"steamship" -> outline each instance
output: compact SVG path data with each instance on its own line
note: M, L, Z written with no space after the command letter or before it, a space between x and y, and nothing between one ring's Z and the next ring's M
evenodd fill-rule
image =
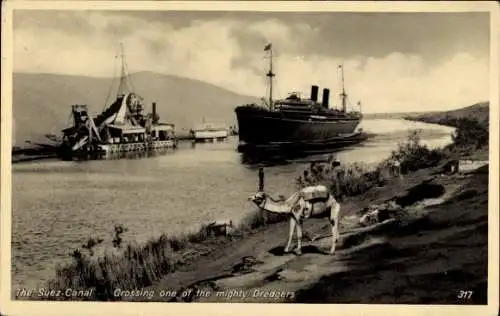
M337 66L341 73L342 83L342 90L340 94L342 106L340 110L329 105L330 89L323 88L321 101L318 100L319 89L318 85L312 85L310 98L303 98L298 92L292 92L285 99L273 100L272 91L273 78L275 75L272 68L272 47L269 43L264 50L268 52L270 61L267 76L269 80L269 98L263 105L251 104L242 105L235 108L239 132L239 148L243 148L247 145L272 145L289 144L294 145L333 144L347 144L350 138L354 139L357 133L355 131L362 118L361 111L347 111L347 104L348 99L344 84L344 73L342 65Z

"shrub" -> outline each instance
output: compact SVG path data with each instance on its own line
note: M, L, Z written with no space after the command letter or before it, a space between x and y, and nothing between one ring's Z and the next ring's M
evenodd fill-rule
M298 188L302 188L309 185L316 185L321 184L329 187L334 195L339 199L349 196L354 196L365 192L369 189L383 180L384 175L382 168L371 168L367 165L359 163L338 166L334 167L332 162L319 164L317 163L311 163L308 169L304 170L303 175L299 176L296 181Z
M406 141L399 144L397 148L392 152L390 157L374 167L369 166L358 162L351 164L334 167L333 163L331 159L325 164L311 163L307 169L297 179L297 184L299 188L309 185L323 184L331 188L332 192L336 198L340 199L361 194L376 186L382 186L393 177L390 167L392 161L396 160L400 162L403 173L438 165L448 154L440 149L431 149L421 143L420 134L420 130L411 130Z
M231 236L212 236L208 225L203 225L195 232L175 237L164 234L157 238L152 239L142 245L131 243L123 244L121 234L128 230L121 225L115 225L111 248L105 249L102 256L97 257L92 250L96 245L102 243L103 239L90 238L83 248L88 250L88 254L76 248L70 255L73 260L68 264L56 267L56 276L48 282L48 287L55 290L59 289L63 290L68 288L79 289L94 289L93 297L81 298L87 300L117 300L112 293L116 289L138 289L151 285L156 280L174 271L180 266L185 265L191 260L206 253L207 249L199 252L194 245L210 240L214 242L227 242L237 235L250 230L285 220L287 217L281 214L273 214L260 210L247 216Z
M238 228L238 231L243 232L252 230L263 227L267 227L271 224L273 224L287 220L288 216L285 214L281 214L268 212L263 210L257 209L256 211L247 215L241 222Z
M428 123L445 125L455 127L455 131L452 134L453 143L450 149L462 152L469 152L488 146L489 140L489 127L488 114L484 119L475 118L473 113L471 118L466 116L462 117L447 114L443 117L435 116L432 115L416 117L407 117L404 119L422 121Z
M128 231L128 229L119 224L117 225L115 225L114 230L115 235L113 241L112 239L113 247L118 248L120 248L122 243L122 234L127 231Z
M399 146L392 153L389 160L396 160L400 162L402 171L404 173L438 165L447 155L447 153L441 149L431 149L423 143L422 145L420 134L422 130L411 130L406 141L397 145Z
M489 122L482 123L477 120L464 117L457 119L453 125L456 127L455 131L452 135L453 142L454 146L460 149L464 149L475 150L479 149L488 145L489 141L489 130L487 124Z
M92 247L82 247L89 250L89 255L77 249L70 254L73 259L70 263L56 268L56 277L49 281L48 287L56 290L69 288L94 289L94 296L81 299L96 300L116 300L112 292L116 289L138 289L151 285L154 281L175 270L179 266L187 263L181 251L189 252L192 259L194 251L188 250L193 244L201 242L211 238L208 232L207 226L203 226L196 232L177 237L170 237L164 234L158 238L152 239L142 245L131 243L123 244L120 235L127 230L120 225L116 225L114 231L113 247L107 248L102 256L96 257L91 251ZM195 251L194 256L202 254ZM94 241L88 243L93 245Z

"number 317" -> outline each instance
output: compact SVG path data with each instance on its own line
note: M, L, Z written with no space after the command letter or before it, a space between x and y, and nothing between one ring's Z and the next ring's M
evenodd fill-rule
M460 299L470 299L473 293L473 291L466 291L460 290L457 297Z

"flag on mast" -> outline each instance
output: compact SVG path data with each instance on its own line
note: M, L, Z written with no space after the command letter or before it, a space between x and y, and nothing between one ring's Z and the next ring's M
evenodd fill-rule
M266 45L264 49L264 51L267 51L271 49L272 48L272 44L270 43Z

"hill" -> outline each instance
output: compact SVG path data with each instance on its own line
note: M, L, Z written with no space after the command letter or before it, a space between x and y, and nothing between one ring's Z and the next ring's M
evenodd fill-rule
M22 145L25 140L43 140L45 134L50 133L59 135L61 129L67 127L70 122L70 105L75 104L87 104L91 113L98 114L103 110L105 104L109 105L115 97L119 79L115 79L109 100L105 103L113 82L113 78L104 78L51 74L14 73L13 78L14 145ZM147 112L151 112L151 104L154 100L157 104L157 110L161 121L177 124L177 130L188 129L204 118L228 124L235 124L234 107L240 104L257 102L258 98L241 95L205 82L186 78L149 72L140 72L130 75L136 92L144 98Z
M363 113L363 118L366 119L403 119L410 116L417 116L423 113L424 112L395 112L393 113Z
M462 118L466 118L478 121L478 122L487 127L489 126L489 101L477 103L457 110L443 111L429 112L418 115L409 115L405 117L405 119L430 123L454 126L456 127L456 121Z

